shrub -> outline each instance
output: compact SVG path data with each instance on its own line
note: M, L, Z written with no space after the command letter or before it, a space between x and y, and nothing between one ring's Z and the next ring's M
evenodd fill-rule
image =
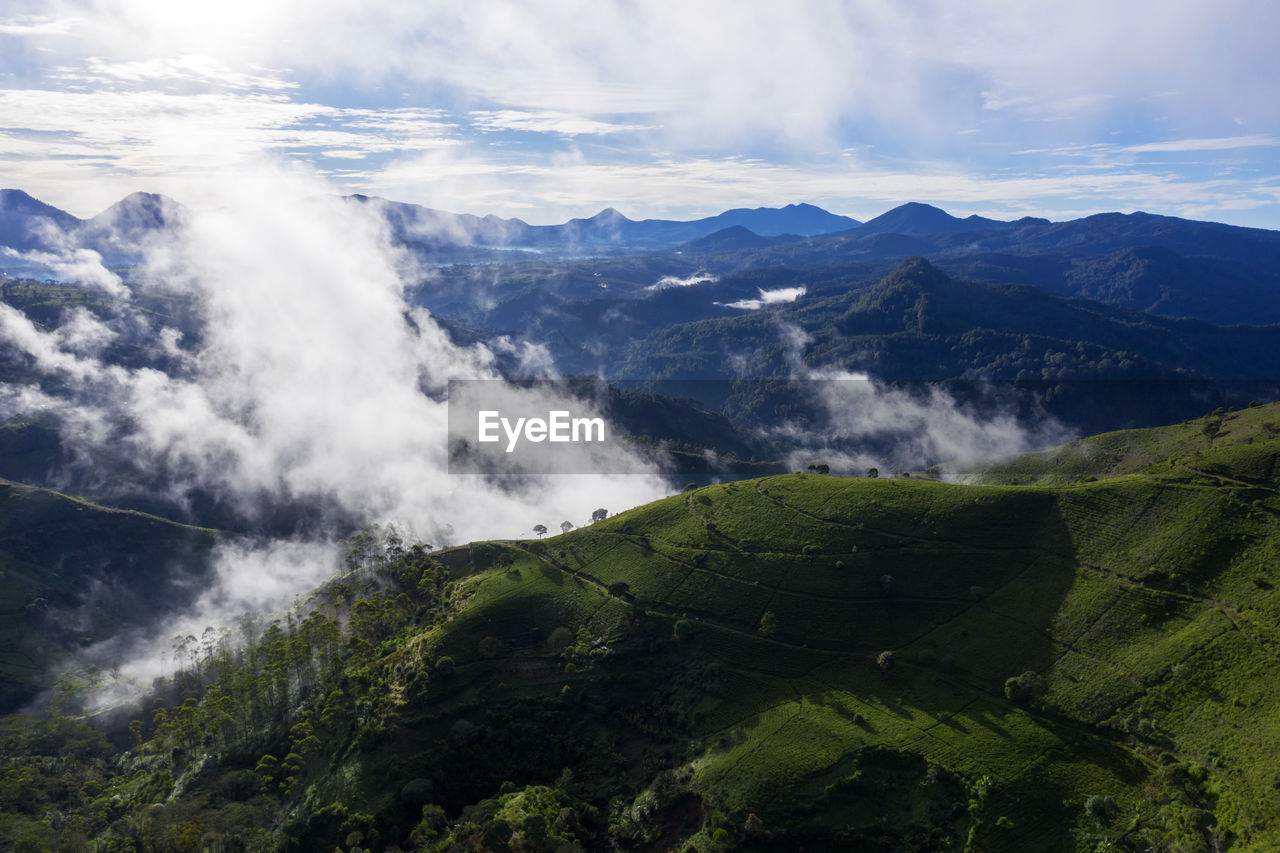
M766 611L761 617L758 627L759 632L767 636L772 636L777 632L778 626L775 614L771 611Z
M673 635L677 641L684 642L690 639L694 632L694 627L692 621L685 619L681 619L676 622L674 626Z
M548 644L551 649L558 652L562 651L566 648L573 642L574 638L573 632L565 626L559 626L553 630L548 638Z
M886 650L879 653L876 659L877 665L884 671L888 671L892 669L895 663L894 651Z
M423 778L415 778L406 783L401 789L399 796L400 802L405 806L417 810L431 802L433 795L433 786L430 780Z
M1005 696L1011 701L1032 704L1042 698L1047 689L1044 679L1033 671L1028 670L1017 676L1007 679L1004 686Z
M443 656L436 661L435 666L435 671L442 676L450 676L455 672L456 666L454 660L449 656Z
M496 818L486 826L482 834L482 841L487 848L505 848L507 841L511 838L513 831L510 825L503 819Z
M1084 807L1086 814L1100 825L1105 825L1118 813L1119 809L1115 800L1109 795L1095 795L1088 796Z

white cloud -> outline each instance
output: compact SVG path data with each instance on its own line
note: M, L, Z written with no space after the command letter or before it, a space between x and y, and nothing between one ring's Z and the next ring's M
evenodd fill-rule
M726 304L725 307L746 310L757 310L767 305L793 302L807 293L807 287L803 286L774 289L770 290L758 289L760 299L753 299L741 300Z
M785 345L792 378L810 391L819 420L805 428L791 421L770 427L769 433L799 448L788 457L789 467L802 468L816 458L828 462L834 470L860 474L865 468L916 470L942 462L969 461L1037 449L1061 443L1074 436L1057 420L1040 412L1022 421L1007 400L985 399L981 406L963 405L947 391L925 382L914 387L882 383L872 376L831 366L805 364L804 354L812 338L795 324L783 322L779 324L779 340Z
M272 507L303 505L323 512L328 522L296 542L223 550L214 579L188 620L218 619L239 608L271 608L314 585L333 568L327 537L364 522L392 523L436 545L526 535L533 523L586 518L601 504L616 512L667 494L665 484L654 475L546 477L496 486L484 478L448 474L446 386L450 378L496 378L494 355L485 345L456 346L426 311L408 306L383 221L361 206L342 203L325 184L266 164L242 168L211 205L189 211L180 229L150 244L136 288L194 298L200 306L201 326L173 372L109 364L98 355L127 328L143 343L171 352L181 336L163 320L124 305L110 321L76 311L51 330L40 329L13 307L0 304L0 342L26 353L49 387L0 385L0 398L9 414L59 413L64 448L97 472L108 458L132 461L94 496L108 500L154 488L147 474L161 467L175 499L199 490L219 497L250 520ZM531 373L554 374L546 348L502 342Z
M716 276L704 274L696 274L689 277L663 276L653 284L644 289L651 291L657 291L675 288L687 287L718 281Z
M1172 140L1126 146L1121 150L1129 152L1174 152L1197 151L1216 151L1255 147L1269 147L1280 146L1280 138L1267 135L1249 135L1244 136Z
M63 81L105 83L116 82L133 83L202 84L220 88L243 90L285 90L298 88L298 82L283 79L278 75L234 71L212 56L185 55L116 62L106 61L99 57L88 57L83 67L67 66L51 76Z
M621 132L645 130L649 126L634 124L620 124L563 113L551 112L532 112L516 110L472 111L469 115L474 125L485 132L504 131L518 131L536 133L547 133L565 136L592 135L601 135Z
M229 151L269 148L326 170L346 188L481 213L549 208L539 221L555 221L606 205L643 200L645 215L718 212L726 205L815 201L845 212L874 215L884 200L1014 205L1039 186L1044 210L1078 198L1081 212L1124 206L1095 182L1072 189L1065 182L1005 180L1007 149L1040 150L1029 172L1053 169L1053 152L1104 141L1114 146L1075 159L1142 194L1131 203L1152 208L1150 188L1169 182L1195 195L1195 172L1187 166L1135 166L1134 153L1229 150L1206 140L1234 138L1232 151L1243 157L1264 157L1270 146L1238 143L1280 137L1271 81L1280 70L1268 36L1280 21L1280 6L1245 0L1226 12L1190 0L1116 5L1098 0L1038 3L1033 11L1007 0L967 3L818 0L799 8L787 3L623 3L554 0L531 7L513 0L495 0L482 10L462 0L417 4L229 0L215 8L134 0L53 0L52 5L17 0L7 26L53 56L44 78L118 106L125 95L242 96L229 103L193 100L188 108L165 104L198 133L218 133ZM140 180L179 182L210 174L209 163L179 149L163 159L147 155L148 121L134 134L101 134L89 109L65 111L54 95L45 95L49 114L66 117L48 140L9 131L0 151L12 181L55 200L73 198L76 182L126 191ZM1184 203L1218 211L1225 195L1249 196L1251 184L1243 180ZM462 180L463 159L414 158L415 152L460 145L480 165ZM1120 127L1128 137L1200 141L1194 150L1163 141L1125 146L1112 135ZM840 150L861 152L853 175L821 187L841 167ZM948 176L988 185L991 191L956 193L947 188ZM661 172L662 197L640 184L653 171ZM373 101L382 114L361 119L353 109ZM524 131L528 136L498 139L495 130ZM908 172L926 186L908 195ZM432 113L441 103L455 107L456 115ZM212 129L199 116L221 116ZM708 163L727 164L712 177Z
M480 479L446 475L445 404L439 400L449 379L496 377L492 353L483 346L457 347L425 311L406 307L397 262L380 219L366 209L331 198L323 185L267 167L241 173L256 190L251 195L229 182L217 205L190 212L183 230L149 247L145 275L137 286L198 297L206 320L199 349L188 353L189 372L171 376L149 368L128 370L103 364L92 355L94 338L83 317L63 331L41 332L15 310L0 305L0 338L32 356L37 368L62 378L71 404L132 427L112 442L117 451L132 450L149 467L161 459L178 486L198 486L234 498L251 514L262 501L315 500L330 502L356 519L401 522L437 543L523 533L532 513L585 518L606 493L615 507L630 506L663 493L657 479L580 476L569 482L542 481L509 489L493 489ZM547 373L554 369L544 348L522 345L517 354L527 369ZM72 429L67 442L97 441ZM147 337L164 341L165 331L148 327Z
M61 35L68 33L75 29L81 19L73 17L51 17L35 15L24 15L0 21L0 34L25 37L36 36Z
M439 111L418 108L396 109L340 108L320 104L296 102L281 94L250 94L226 91L184 95L146 90L77 92L36 89L0 89L0 112L6 119L0 133L0 162L7 159L12 180L57 205L64 197L74 200L80 214L88 216L144 184L155 185L178 197L214 190L245 161L267 152L340 151L353 160L381 154L417 152L455 144L452 124L442 119Z
M0 256L12 258L47 268L58 280L73 282L102 290L111 296L127 300L131 293L118 276L102 265L102 256L95 250L84 248L69 248L61 252L20 252L4 246L0 251Z
M581 155L501 160L461 145L396 160L382 169L358 176L359 181L381 195L422 200L435 208L522 217L536 223L558 222L612 206L675 218L697 218L737 207L776 206L803 200L864 220L906 201L929 202L959 215L1008 210L1016 216L1038 215L1068 218L1109 210L1147 210L1177 213L1192 205L1205 210L1227 210L1220 205L1247 197L1275 203L1272 185L1253 176L1194 178L1169 170L1147 170L1115 161L1093 170L1038 170L985 174L970 166L944 162L918 162L913 169L887 169L854 156L816 163L778 163L743 157L667 157L621 162L595 162Z

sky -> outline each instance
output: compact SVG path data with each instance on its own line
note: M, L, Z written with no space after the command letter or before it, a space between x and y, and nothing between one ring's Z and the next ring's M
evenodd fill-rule
M544 225L614 207L632 218L695 218L729 209L806 201L865 220L907 200L932 203L959 215L1064 219L1106 210L1136 210L1280 229L1280 53L1274 49L1280 6L1270 0L1129 2L980 0L972 2L696 0L395 3L388 0L230 0L200 4L153 0L0 0L0 181L85 218L132 191L158 191L192 204L255 172L248 164L268 159L344 193L359 192L456 212L513 216Z

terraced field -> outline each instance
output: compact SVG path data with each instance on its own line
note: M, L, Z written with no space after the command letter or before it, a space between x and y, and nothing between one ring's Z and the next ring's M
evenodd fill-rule
M0 837L50 848L75 821L103 849L401 850L890 851L1276 851L1280 843L1280 403L1148 431L1111 434L957 473L965 482L791 474L693 489L547 540L482 542L440 553L370 533L348 543L362 556L244 651L218 648L121 719L99 718L112 744L77 720L0 719L5 765ZM0 482L0 571L4 572L3 673L13 685L86 637L69 617L93 615L76 598L77 584L118 585L118 610L96 616L104 629L160 593L176 559L197 559L217 544L216 534Z
M888 819L978 850L1144 849L1271 850L1280 834L1280 781L1271 758L1280 753L1280 557L1277 406L1269 405L1172 428L1106 437L967 475L972 480L1054 482L1034 485L961 485L915 479L874 480L793 474L700 488L545 541L488 545L492 565L461 582L470 603L429 642L467 667L486 635L518 647L532 631L545 637L559 626L621 648L646 619L668 637L680 622L688 653L714 661L715 697L703 702L687 772L703 799L818 838L870 838ZM871 772L883 776L883 789L866 789Z

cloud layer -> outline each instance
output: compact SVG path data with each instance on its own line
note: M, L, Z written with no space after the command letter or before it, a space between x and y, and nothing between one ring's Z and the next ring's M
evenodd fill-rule
M83 216L144 182L186 198L179 185L212 181L238 156L266 148L312 164L338 186L454 210L517 215L548 223L615 205L634 216L710 214L731 206L810 200L865 219L907 199L939 203L960 213L1071 215L1108 209L1211 215L1246 224L1280 224L1275 81L1280 73L1269 36L1280 22L1280 8L1257 0L1210 6L1194 0L1116 4L1097 1L1039 3L1033 11L1006 0L967 3L822 0L805 4L550 2L439 3L235 2L204 10L139 0L68 0L38 4L19 0L0 24L0 69L8 73L0 100L7 117L0 154L11 181ZM212 134L221 140L212 169L185 140Z
M255 192L229 181L217 205L189 210L182 227L147 245L145 262L127 287L88 257L77 259L115 299L106 310L69 309L52 329L41 328L9 305L0 305L0 346L19 353L32 381L0 385L0 405L9 417L57 415L62 441L80 482L101 499L137 498L161 486L179 503L196 495L212 496L244 519L247 528L290 512L300 533L285 541L232 543L218 552L211 583L189 613L178 614L134 653L108 642L100 655L132 660L124 669L138 678L152 673L169 635L223 623L243 610L278 609L329 575L335 567L332 541L363 524L394 524L409 536L440 546L480 539L528 537L534 524L584 523L598 506L617 511L666 495L666 485L653 474L553 476L495 483L480 477L447 473L447 382L453 378L497 378L498 353L517 360L529 371L552 370L545 352L508 341L458 347L425 310L409 308L383 221L368 208L331 197L325 184L263 162L240 176Z

